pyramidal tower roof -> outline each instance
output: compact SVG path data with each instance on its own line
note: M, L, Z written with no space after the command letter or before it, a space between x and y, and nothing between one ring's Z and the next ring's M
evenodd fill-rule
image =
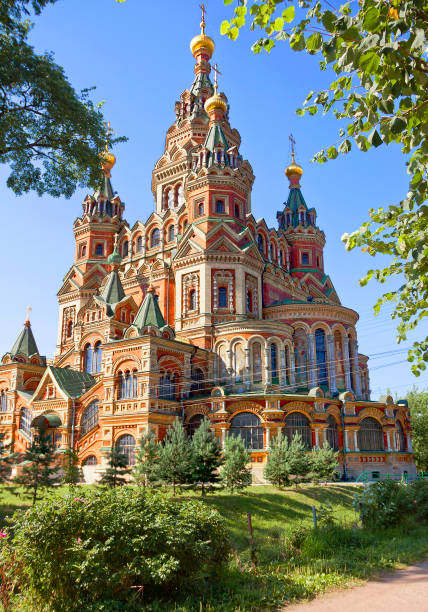
M166 327L166 323L159 307L158 302L154 294L153 288L149 288L134 320L132 325L138 329L141 330L148 326L152 326L161 330Z
M13 346L10 352L11 357L21 354L30 357L35 354L39 355L38 349L31 327L30 321L27 319L24 324L24 326Z

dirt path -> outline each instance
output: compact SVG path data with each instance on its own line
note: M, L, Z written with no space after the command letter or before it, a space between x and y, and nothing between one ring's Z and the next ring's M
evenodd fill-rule
M428 612L428 560L401 570L389 573L362 586L325 595L308 603L295 604L283 608L283 612Z

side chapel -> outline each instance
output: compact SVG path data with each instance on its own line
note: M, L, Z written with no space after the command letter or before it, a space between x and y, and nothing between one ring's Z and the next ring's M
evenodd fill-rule
M75 257L58 294L59 314L57 349L53 362L40 355L28 317L12 349L2 359L0 370L0 429L4 444L12 443L15 452L23 452L31 441L34 428L44 424L59 452L71 446L77 450L88 482L98 477L105 465L107 451L117 445L133 465L136 446L143 431L150 427L161 441L174 418L181 417L190 436L205 415L222 446L227 435L241 435L251 451L254 480L260 482L272 439L282 431L290 438L299 431L308 450L327 441L340 452L340 471L349 479L367 470L373 479L381 473L414 472L409 414L405 401L395 404L390 396L379 402L370 400L368 357L359 352L356 329L358 313L342 305L331 279L324 268L325 233L318 227L316 208L307 205L301 189L303 171L293 158L285 173L289 183L288 195L277 216L278 228L269 228L264 219L253 218L251 195L254 176L251 164L242 156L240 133L230 125L228 98L218 91L216 66L214 84L210 77L214 42L206 33L203 17L200 34L191 41L191 50L196 62L194 81L175 104L175 121L166 134L165 152L154 166L151 186L156 207L145 223L137 221L131 226L125 218L125 206L110 180L115 158L107 149L103 156L101 188L84 199L81 216L74 221Z

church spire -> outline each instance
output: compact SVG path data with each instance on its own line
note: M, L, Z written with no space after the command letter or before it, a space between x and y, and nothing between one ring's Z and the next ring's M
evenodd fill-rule
M22 360L22 358L28 360L36 355L40 360L41 359L31 327L31 324L29 319L31 308L29 307L27 311L27 317L23 328L15 342L10 352L7 354L11 360Z
M215 46L213 39L205 34L205 16L206 10L204 4L201 4L202 16L200 25L201 29L201 33L193 38L190 44L191 51L196 61L195 69L195 78L190 91L191 94L200 99L202 106L201 110L203 110L203 101L213 93L213 87L209 77L211 70L211 66L209 62L214 52Z

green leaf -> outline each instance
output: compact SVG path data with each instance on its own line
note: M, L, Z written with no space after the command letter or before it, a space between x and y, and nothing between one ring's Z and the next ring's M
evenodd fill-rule
M322 22L326 30L333 33L337 19L336 15L332 12L332 11L329 10L325 11L322 17Z
M295 9L294 5L291 5L291 6L284 10L282 14L282 17L286 23L290 23L294 20L295 16Z
M284 25L284 19L279 17L274 21L273 25L275 30L280 31L283 29Z
M390 98L382 98L379 103L379 107L384 113L388 114L392 114L394 111L394 102L393 98L389 97Z
M312 54L316 53L320 50L322 43L322 37L320 33L316 32L317 33L314 33L307 39L306 44L306 48L308 52Z
M401 133L406 127L406 121L401 117L394 117L390 124L390 129L391 133L396 135L397 134Z
M369 143L375 147L377 147L383 144L383 142L377 130L375 128L370 134L368 138Z
M364 15L362 26L363 30L369 31L375 31L379 27L380 13L379 9L376 7L370 7Z
M362 55L360 59L359 64L360 68L367 74L374 74L377 70L379 66L380 62L380 57L376 52L371 51Z
M327 157L330 159L336 159L338 156L338 152L336 148L337 147L331 146L327 151Z
M305 49L305 38L303 34L295 33L294 33L290 39L290 47L295 51L300 51L304 49Z
M343 154L345 154L349 152L350 151L352 146L350 141L348 139L344 141L343 141L338 148L338 151Z
M220 27L220 31L221 35L225 35L228 32L230 25L229 21L225 20L221 23Z

